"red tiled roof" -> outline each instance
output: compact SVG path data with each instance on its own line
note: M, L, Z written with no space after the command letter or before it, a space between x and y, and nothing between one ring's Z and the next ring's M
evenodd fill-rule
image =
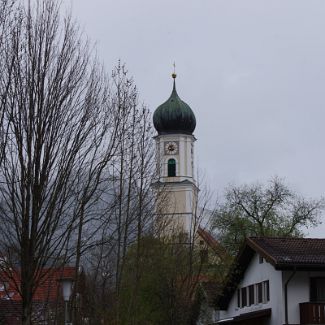
M75 278L75 267L63 267L65 268L49 269L43 269L40 274L40 280L34 294L33 299L34 303L35 301L44 302L55 301L61 296L60 283L58 280L65 278ZM20 285L20 275L18 271L14 272L12 271L9 277L5 272L0 273L0 284L7 282L9 286L4 290L0 290L0 300L6 300L17 301L17 302L22 300L18 290L17 289Z

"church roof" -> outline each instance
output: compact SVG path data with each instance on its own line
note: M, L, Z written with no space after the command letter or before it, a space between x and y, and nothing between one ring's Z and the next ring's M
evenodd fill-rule
M199 226L197 232L198 234L204 241L218 256L222 258L227 256L227 253L224 247L221 245L219 241L214 238L210 232L204 229Z
M172 93L171 94L167 101L160 105L155 111L153 116L153 120L154 126L157 131L159 135L162 134L172 134L177 133L192 134L195 129L196 125L196 121L195 116L192 110L188 104L181 100L177 93L175 79L177 75L173 74L174 81Z

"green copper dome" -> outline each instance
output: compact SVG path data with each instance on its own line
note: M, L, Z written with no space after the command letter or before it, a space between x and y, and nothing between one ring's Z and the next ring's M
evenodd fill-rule
M175 83L175 78L173 74L174 81L173 90L168 100L158 107L155 111L153 116L153 120L154 126L157 131L159 135L162 134L170 134L177 133L192 134L195 129L196 125L196 121L195 116L192 110L188 104L181 100L177 93Z

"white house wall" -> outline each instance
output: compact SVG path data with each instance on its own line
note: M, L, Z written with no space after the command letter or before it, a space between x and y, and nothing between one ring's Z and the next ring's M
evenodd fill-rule
M295 274L289 282L288 285L288 324L300 324L300 318L299 303L310 302L310 277L325 277L325 272L303 272L299 271L295 273ZM284 291L284 286L286 282L291 275L293 271L287 271L283 273L283 293Z
M262 303L242 308L237 308L237 292L236 290L229 304L227 311L220 311L220 319L231 318L242 314L270 308L272 309L271 317L269 325L278 325L284 323L284 316L283 312L284 308L284 301L282 293L282 272L276 271L273 266L264 260L260 265L259 260L259 256L255 254L246 270L242 280L239 284L238 288L246 287L264 281L269 280L270 298L269 302L262 304Z

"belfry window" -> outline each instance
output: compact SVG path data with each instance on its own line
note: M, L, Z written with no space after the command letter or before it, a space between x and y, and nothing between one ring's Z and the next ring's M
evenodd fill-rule
M175 159L169 159L168 162L168 177L175 177L176 175L176 163Z

